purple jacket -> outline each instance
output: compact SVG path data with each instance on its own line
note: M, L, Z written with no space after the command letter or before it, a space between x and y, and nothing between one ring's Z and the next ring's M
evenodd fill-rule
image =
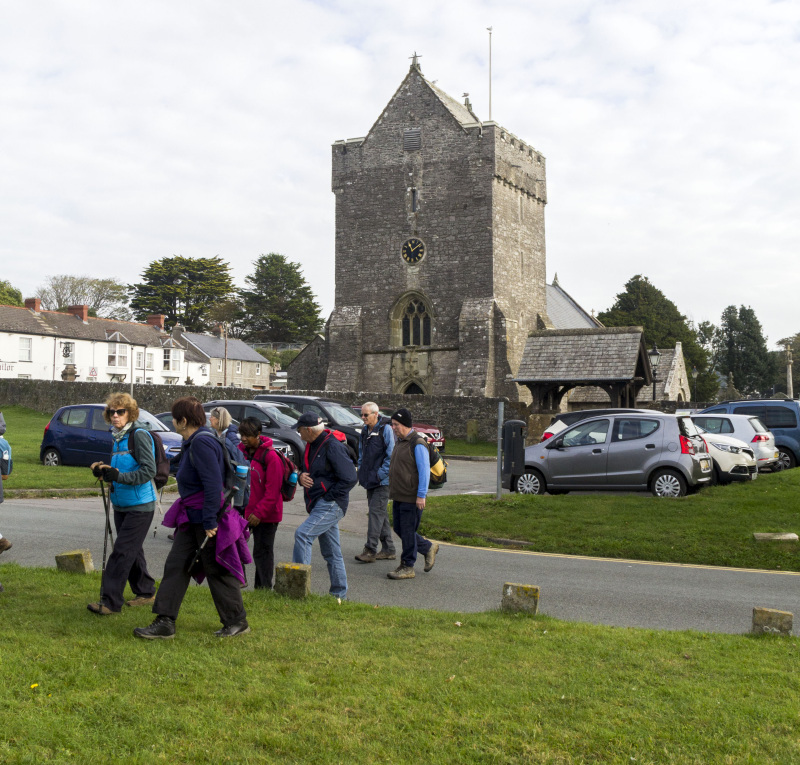
M250 535L247 522L238 512L232 511L228 508L218 520L216 540L216 559L218 563L228 569L244 586L246 582L244 568L244 564L252 563L252 559L247 543ZM196 510L203 507L204 493L200 491L187 497L181 497L174 502L165 515L161 525L171 528L185 529L190 525L189 510ZM205 574L201 572L193 576L199 585L204 580ZM220 495L220 505L222 500L222 495Z

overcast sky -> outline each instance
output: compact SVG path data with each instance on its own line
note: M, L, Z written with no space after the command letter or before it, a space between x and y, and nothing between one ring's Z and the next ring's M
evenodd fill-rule
M588 310L604 311L633 274L647 275L692 321L717 321L727 304L753 306L771 343L800 330L800 103L800 3L795 0L673 0L669 2L557 0L370 2L146 0L107 2L25 0L0 4L0 275L30 297L48 274L89 274L136 282L150 261L173 255L225 258L239 286L261 253L278 252L300 263L327 316L333 306L334 203L329 146L336 140L365 135L401 82L416 49L424 75L457 99L467 91L477 115L488 120L488 26L492 26L492 118L547 157L547 271Z

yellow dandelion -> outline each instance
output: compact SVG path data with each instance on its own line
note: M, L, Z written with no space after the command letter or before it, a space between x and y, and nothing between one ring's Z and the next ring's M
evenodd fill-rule
M32 690L33 689L37 688L39 684L37 683L35 683L30 686Z

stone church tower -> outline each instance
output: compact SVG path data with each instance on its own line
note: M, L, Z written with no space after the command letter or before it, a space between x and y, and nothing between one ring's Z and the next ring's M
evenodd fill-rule
M415 56L409 72L365 138L334 142L332 149L332 187L336 196L335 305L326 330L327 370L325 389L448 395L504 396L519 399L519 387L509 379L516 375L529 331L551 326L546 314L544 207L546 203L545 157L494 122L480 122L468 101L457 102L425 78Z

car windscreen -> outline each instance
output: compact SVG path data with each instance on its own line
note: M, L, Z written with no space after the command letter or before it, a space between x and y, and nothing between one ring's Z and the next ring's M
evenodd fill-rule
M262 404L261 408L281 426L291 428L297 421L299 414L293 417L277 408L276 406L265 406Z
M293 422L297 421L302 413L288 404L276 402L270 405L272 407L278 410L278 411L291 418L293 418Z
M169 431L169 429L160 421L147 411L140 409L139 412L139 417L137 421L138 426L144 429L159 432Z
M324 406L334 423L338 425L345 425L357 427L361 427L362 423L361 419L350 410L338 404L325 403Z

